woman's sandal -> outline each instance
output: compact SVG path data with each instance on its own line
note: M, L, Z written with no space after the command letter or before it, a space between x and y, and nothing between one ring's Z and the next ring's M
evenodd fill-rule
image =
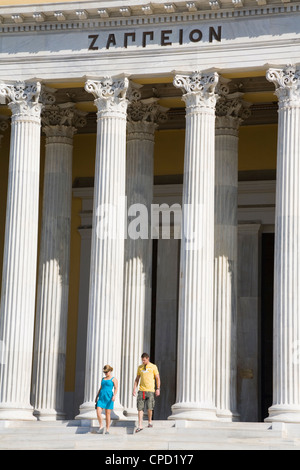
M137 428L135 432L137 433L143 430L143 428Z

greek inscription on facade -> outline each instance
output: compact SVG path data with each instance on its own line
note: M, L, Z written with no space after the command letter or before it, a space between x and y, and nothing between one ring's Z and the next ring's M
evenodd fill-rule
M99 34L92 34L88 36L88 50L93 50L93 51L106 48L108 50L117 47L127 48L131 46L140 46L145 47L156 44L163 46L181 45L189 43L196 43L205 40L211 43L215 41L221 42L222 36L222 26L214 27L210 26L205 34L198 27L188 31L182 29L176 30L171 29L158 31L143 31L138 37L136 32L124 32L122 35L110 32L101 35Z

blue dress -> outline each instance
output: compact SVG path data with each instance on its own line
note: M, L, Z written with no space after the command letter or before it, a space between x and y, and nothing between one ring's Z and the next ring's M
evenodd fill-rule
M99 407L105 409L113 409L114 402L112 401L114 384L113 381L114 376L110 379L105 379L103 378L101 382L101 387L97 402L97 407Z

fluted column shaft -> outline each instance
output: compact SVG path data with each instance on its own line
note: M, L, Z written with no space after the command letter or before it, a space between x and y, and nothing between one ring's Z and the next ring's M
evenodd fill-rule
M33 419L30 395L36 283L39 186L40 154L40 116L42 105L38 103L41 87L39 83L30 83L23 82L15 84L1 85L0 94L10 99L9 106L12 112L10 155L4 253L1 298L0 327L0 339L3 343L4 351L4 356L0 365L0 419Z
M70 244L72 185L72 166L73 138L77 126L84 126L84 120L72 105L55 106L47 107L42 116L46 138L42 224L39 264L34 360L32 394L35 413L41 420L50 420L61 419L65 416L63 411L64 401L65 368L69 284Z
M274 291L273 377L273 403L269 411L268 421L283 421L300 422L300 366L299 355L300 333L300 292L299 288L300 282L300 138L299 128L300 120L300 68L291 66L284 69L270 69L267 74L268 80L273 82L276 88L275 92L279 99L278 135L277 152L275 238Z
M139 101L131 104L128 109L126 186L127 204L129 219L133 218L129 227L125 247L123 330L121 391L121 400L126 416L137 416L136 400L132 394L133 385L136 375L136 370L143 352L150 352L151 314L151 285L152 263L152 246L150 218L151 214L151 206L153 199L153 168L154 146L154 134L157 126L156 122L162 118L162 108L156 104L156 100L152 99L145 102ZM140 221L142 225L136 226Z
M218 117L216 121L216 160L215 183L215 267L214 271L215 279L214 285L215 345L214 350L216 357L215 386L215 399L218 418L232 420L232 411L236 411L236 339L237 277L237 185L238 181L237 174L238 155L237 150L238 139L237 124L233 118L226 119L228 128L223 118Z
M144 239L132 239L128 233L125 245L124 297L123 324L122 378L121 383L121 401L124 408L125 415L130 416L136 413L135 399L132 395L133 385L141 355L144 351L149 351L150 344L151 306L151 281L152 249L151 236ZM126 184L127 206L129 211L133 204L141 204L150 212L153 194L153 161L154 139L154 126L151 122L145 125L150 129L142 129L141 122L134 125L129 125L127 148L127 167ZM140 215L145 218L145 212ZM148 223L148 216L145 221Z
M215 236L214 297L214 323L215 333L214 337L215 371L215 401L218 418L229 421L238 419L237 406L237 275L237 226L238 162L238 135L239 125L249 114L249 105L241 100L241 93L229 94L226 85L218 90L220 96L216 106L215 155Z
M93 219L88 320L85 390L84 402L81 406L79 418L95 418L94 400L103 375L102 371L104 364L110 364L113 368L113 375L120 381L120 372L122 332L123 289L124 267L125 190L126 172L126 121L127 101L125 96L128 85L128 79L107 79L96 81L87 80L86 89L96 97L95 102L98 109L97 118L97 139L95 173ZM116 413L121 411L118 393L114 408Z
M186 103L186 125L183 200L182 206L183 216L183 230L181 244L181 257L179 295L178 342L177 391L176 403L172 406L172 419L197 419L201 420L216 419L212 390L213 380L213 277L214 242L214 190L215 108L216 100L215 89L218 79L218 74L203 74L198 73L188 76L175 76L174 85L180 87L187 93L182 97Z

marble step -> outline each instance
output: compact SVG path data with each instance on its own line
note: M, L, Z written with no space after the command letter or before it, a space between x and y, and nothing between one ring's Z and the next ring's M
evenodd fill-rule
M182 432L187 435L195 432L199 433L216 432L222 431L226 432L230 432L263 433L271 429L270 424L260 423L229 423L189 422L185 424L178 421L153 421L153 428L147 428L147 420L143 424L144 431L151 432L153 431L173 434ZM86 432L96 433L99 427L97 420L86 422L81 422L76 420L68 421L0 421L0 433L9 431L18 432L34 432L38 433L42 430L55 433L63 429L65 432L88 433ZM137 421L119 420L120 421L113 420L111 424L111 430L116 433L123 433L127 434L134 433L137 426ZM281 429L277 431L281 434Z
M138 434L134 433L135 421L113 422L109 436L96 434L97 427L82 426L76 421L38 422L13 421L7 422L0 421L0 449L79 449L128 450L133 449L140 450L213 449L280 449L285 450L300 449L300 425L290 426L280 425L272 426L266 423L222 423L194 422L182 423L166 421L154 421L154 428L145 428Z

